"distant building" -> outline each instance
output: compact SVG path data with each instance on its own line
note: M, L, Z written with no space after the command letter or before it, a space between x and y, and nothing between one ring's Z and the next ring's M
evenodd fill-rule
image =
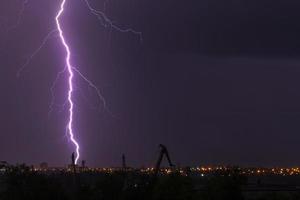
M46 162L42 162L40 165L40 169L43 170L47 170L48 168L48 163Z
M83 169L86 168L86 161L84 160L82 160L81 166Z
M0 173L2 173L6 172L9 165L8 164L6 161L0 161Z
M4 166L7 167L8 165L9 164L5 161L0 161L0 166Z

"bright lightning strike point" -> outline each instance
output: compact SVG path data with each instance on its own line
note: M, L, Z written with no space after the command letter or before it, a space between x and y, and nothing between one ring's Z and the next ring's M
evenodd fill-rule
M73 66L72 66L70 61L71 57L71 52L69 47L64 37L63 31L60 24L60 18L64 11L64 7L66 2L66 0L62 0L60 5L60 9L57 14L56 18L55 18L58 31L59 31L59 36L64 47L66 52L66 55L65 60L69 76L68 81L68 87L69 85L68 92L69 112L69 120L67 126L67 128L70 139L75 146L76 148L76 153L75 164L77 164L80 154L79 152L80 148L78 143L74 137L73 128L73 111L74 105L72 97L73 91L73 77L74 75L73 70Z

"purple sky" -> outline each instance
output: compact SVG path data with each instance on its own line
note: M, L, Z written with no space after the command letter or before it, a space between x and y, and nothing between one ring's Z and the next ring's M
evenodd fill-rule
M143 43L134 35L121 33L104 28L89 11L82 0L71 0L67 5L63 23L64 30L73 54L72 63L78 68L98 86L105 97L113 116L102 108L98 111L92 108L99 103L94 92L80 79L76 78L75 134L80 143L82 158L87 160L87 165L98 166L116 166L121 164L121 154L125 153L130 166L154 165L158 155L158 144L163 143L168 147L174 163L184 165L208 164L271 165L291 166L299 164L300 138L300 43L299 2L290 0L284 1L255 0L251 1L191 0L187 2L175 0L155 1L137 0L109 0L105 11L109 17L122 27L130 27L143 32ZM60 4L59 0L44 1L36 0L29 0L19 25L14 29L7 31L16 23L22 4L22 0L0 0L0 74L2 97L0 101L0 160L6 160L11 163L22 162L37 164L45 160L51 165L63 165L67 163L74 148L65 136L65 125L68 112L57 107L48 119L48 113L51 100L50 88L58 71L64 67L64 52L58 37L52 37L41 51L24 70L20 78L16 78L16 73L29 56L40 44L49 31L55 28L54 18ZM62 78L55 89L56 104L64 103L67 84ZM103 1L90 0L91 4L98 9L103 9Z

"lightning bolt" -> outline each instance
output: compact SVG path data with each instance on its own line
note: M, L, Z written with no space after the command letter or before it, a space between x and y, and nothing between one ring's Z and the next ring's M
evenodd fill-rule
M26 6L29 2L29 0L24 0L22 3L22 5L20 11L19 11L16 23L10 27L9 27L7 31L11 31L15 29L20 25L22 17L24 13Z
M21 75L21 74L24 70L30 63L32 60L41 50L46 44L51 37L56 33L57 33L57 29L54 29L50 31L45 37L42 42L38 47L29 57L26 61L19 69L17 73L17 74L18 79Z
M61 76L61 75L65 73L67 69L67 67L64 67L62 71L58 72L56 77L50 89L51 95L52 99L51 97L51 102L49 107L48 118L50 118L50 116L54 109L55 103L55 92L54 92L56 85L59 80ZM66 104L66 102L62 105L57 105L55 106L59 106L63 108L64 108Z
M68 104L68 121L66 127L66 133L71 141L75 147L76 153L75 163L76 165L80 157L80 147L78 142L75 137L73 126L74 109L74 105L73 95L75 87L73 81L75 74L88 84L87 85L95 91L97 95L99 100L103 103L103 107L113 116L111 112L107 108L105 99L96 85L85 76L78 68L74 67L71 63L71 50L64 35L63 29L60 20L64 13L67 0L61 0L60 6L58 11L55 17L56 28L50 31L44 38L42 42L21 67L17 73L17 77L19 77L24 69L29 65L31 61L41 50L52 36L58 33L61 43L64 48L65 52L65 66L57 75L50 89L52 99L49 107L49 111L48 116L51 114L55 105L55 96L54 92L56 85L62 74L68 72L68 85L67 100L63 105L59 105L63 108ZM142 42L142 33L133 29L129 28L122 28L118 26L108 18L104 12L94 9L91 5L88 0L81 0L84 1L91 14L95 15L100 22L102 26L124 33L131 33L139 36L139 37ZM12 28L16 28L19 24L22 16L24 12L25 7L29 0L24 0L23 2L22 9L20 10L18 19L17 24ZM104 7L106 7L108 0L104 0Z
M139 36L141 42L143 41L142 34L142 32L137 31L131 28L122 28L117 25L111 20L109 19L105 13L92 7L88 0L83 0L86 4L91 13L91 14L95 15L102 25L103 26L107 28L111 28L117 31L124 33L131 33ZM106 2L105 0L104 5L106 8L107 1Z
M67 43L65 39L63 31L61 27L60 20L65 8L64 8L66 1L67 0L62 0L60 7L60 9L57 14L55 18L56 22L56 25L59 32L59 36L64 47L66 52L65 62L69 76L68 81L68 92L69 112L69 119L67 127L68 133L70 137L70 139L75 146L76 150L76 154L75 163L76 165L80 156L79 152L80 148L78 143L74 137L73 128L73 111L74 105L72 97L73 97L73 79L74 75L73 68L70 61L71 57L71 53L70 48Z

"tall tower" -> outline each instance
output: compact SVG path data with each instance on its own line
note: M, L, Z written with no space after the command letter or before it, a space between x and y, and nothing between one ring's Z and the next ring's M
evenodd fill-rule
M127 166L126 165L126 159L125 154L122 154L122 166L123 170L126 170Z

